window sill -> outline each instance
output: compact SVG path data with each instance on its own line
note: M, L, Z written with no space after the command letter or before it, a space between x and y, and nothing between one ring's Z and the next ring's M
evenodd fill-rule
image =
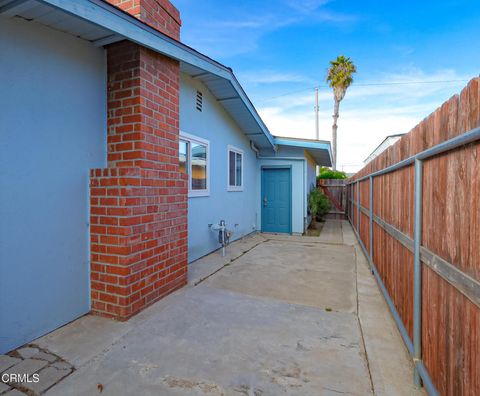
M203 197L210 196L210 192L208 191L189 191L188 194L188 198Z
M243 192L244 190L244 188L242 187L233 187L229 186L231 187L227 187L227 192Z

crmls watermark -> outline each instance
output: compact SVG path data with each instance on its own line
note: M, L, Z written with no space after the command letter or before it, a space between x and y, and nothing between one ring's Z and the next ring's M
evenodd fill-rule
M38 383L40 379L39 374L35 374L31 375L30 374L8 373L4 373L1 377L2 382L7 383Z

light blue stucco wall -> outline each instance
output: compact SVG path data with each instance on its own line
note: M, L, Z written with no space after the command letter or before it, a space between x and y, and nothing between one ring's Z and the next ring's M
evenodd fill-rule
M310 214L308 214L308 194L311 190L312 188L316 188L316 164L312 157L306 152L305 154L307 161L307 215L307 219L306 228L310 225L312 218Z
M106 166L106 79L105 56L103 48L95 48L91 43L37 24L17 19L0 21L0 267L0 353L14 348L62 325L89 311L88 170Z
M308 153L304 153L307 160L307 193L314 187L316 186L316 164L315 162Z
M304 157L305 152L304 148L299 147L285 146L278 146L278 149L276 155L278 157L296 157L294 158Z
M210 192L209 196L189 198L188 221L189 262L193 261L220 247L218 243L218 232L214 232L209 229L208 224L217 223L221 220L225 220L228 228L234 232L232 239L238 239L256 230L258 225L257 203L259 199L257 180L257 161L255 153L251 150L249 140L204 85L182 73L180 88L180 127L181 131L209 141L210 159ZM234 146L244 151L244 189L240 192L227 191L227 178L228 168L227 163L228 145ZM203 93L203 109L200 113L196 108L195 103L197 89Z

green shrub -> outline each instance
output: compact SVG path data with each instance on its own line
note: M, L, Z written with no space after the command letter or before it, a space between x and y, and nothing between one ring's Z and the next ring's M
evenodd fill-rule
M322 179L346 179L347 177L346 173L341 171L334 171L329 168L325 167L321 167L319 173L318 177L317 175L317 180Z
M309 194L308 195L307 199L308 203L308 207L309 211L312 216L312 218L316 218L317 215L319 211L320 193L321 193L317 188L313 187L312 187Z
M316 216L321 220L323 220L324 216L330 211L332 206L330 201L328 197L322 192L319 192L322 194L320 195L319 210Z
M318 188L312 187L308 196L308 207L313 220L319 219L322 220L325 215L330 211L331 207L331 203L327 196L321 191Z

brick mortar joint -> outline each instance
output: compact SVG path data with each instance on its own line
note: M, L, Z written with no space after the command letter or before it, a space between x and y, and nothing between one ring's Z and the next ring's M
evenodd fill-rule
M182 26L182 22L181 20L179 11L169 1L170 5L170 6L174 8L178 14L177 16L172 15L172 13L162 4L157 0L154 0L172 19L180 28Z
M154 293L160 289L160 288L165 287L170 285L187 274L185 271L176 277L174 281L164 284L158 288L154 288L151 292L139 297L136 301L133 301L125 305L104 300L100 298L96 298L92 299L93 301L107 304L113 306L121 308L129 307L133 305L138 301L144 298L149 294ZM151 285L151 283L126 296L117 294L112 292L101 291L95 290L96 292L106 294L110 296L118 297L123 298L127 298L131 297L140 292ZM159 280L163 279L170 275L171 275L181 271L179 270L166 275L164 278L160 278ZM128 287L132 285L126 286ZM107 312L109 311L104 311Z
M153 255L129 264L124 264L116 263L118 264L108 263L104 263L99 260L92 260L92 263L102 265L128 269L129 268L133 267L139 263L145 261L157 258L159 259L159 262L163 262L169 259L177 257L184 253L181 252L171 256L165 257L161 257L167 253L167 251L163 251ZM124 259L131 258L137 255L141 255L143 253L157 249L158 247L148 248L141 251L122 255L123 254L111 253L101 253L93 252L94 255L102 256L115 257ZM176 249L184 248L187 244L185 243L178 246L172 248L170 251ZM133 272L132 274L139 272L140 270ZM96 272L101 272L99 271L93 271ZM181 238L177 240L178 242ZM120 244L116 246L121 246ZM165 268L169 268L169 266Z
M155 280L134 291L127 295L119 294L115 292L111 291L106 291L92 290L101 293L102 293L117 297L128 298L155 284L155 283L163 280L169 277L178 273L179 276L175 279L177 279L184 273L183 269L189 265L185 263L185 265L174 271L169 272ZM94 282L107 286L114 286L118 288L126 289L136 285L145 279L145 277L134 282L130 283L126 285L121 285L117 283L111 283L103 281L97 280ZM161 269L147 276L150 277L161 272ZM96 301L102 301L104 300L98 299L93 299ZM170 283L166 283L162 286L168 285Z
M135 258L135 256L141 255L144 253L153 251L166 244L160 244L160 245L125 254L114 253L102 252L92 252L93 254L101 256L115 257L124 259ZM124 268L129 268L136 265L140 262L154 258L162 256L166 252L162 252L145 258L133 263L125 264L120 264L103 263L99 260L92 260L93 263L98 264L105 265L109 265ZM134 244L126 244L108 245L100 243L95 245L118 247L128 247ZM180 253L176 255L168 258L177 257ZM164 262L167 258L159 260ZM183 245L175 247L178 248L183 247ZM98 272L97 270L92 272ZM150 241L155 239L151 239Z

